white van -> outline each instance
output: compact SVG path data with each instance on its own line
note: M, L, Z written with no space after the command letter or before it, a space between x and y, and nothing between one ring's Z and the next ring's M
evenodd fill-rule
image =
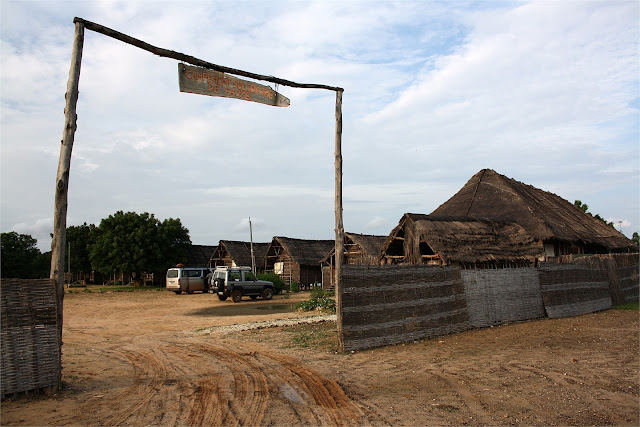
M208 292L207 276L213 273L213 270L208 268L192 267L183 267L180 266L168 269L166 277L166 289L174 292L180 295L183 291L190 294L196 291Z

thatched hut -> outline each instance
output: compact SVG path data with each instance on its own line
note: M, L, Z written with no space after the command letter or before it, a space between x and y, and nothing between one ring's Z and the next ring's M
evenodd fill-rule
M486 218L497 221L514 222L521 226L544 247L546 255L550 257L572 254L621 252L638 251L631 240L603 221L585 213L571 203L554 194L517 181L502 175L490 169L483 169L472 177L455 195L432 212L433 216L450 216L473 218Z
M345 232L344 239L344 255L343 264L347 265L378 265L381 248L385 241L387 236L369 235ZM321 260L323 277L323 288L328 289L333 287L335 262L335 245L322 261Z
M182 263L186 266L191 267L202 267L207 266L207 264L214 251L216 250L217 246L201 245L187 245L187 259L186 263Z
M251 242L221 240L217 248L211 256L208 262L208 266L214 268L218 266L252 266L251 251ZM270 243L259 243L253 242L253 248L256 266L257 271L264 271L264 258Z
M310 240L296 239L285 237L274 237L267 250L265 258L265 272L274 272L282 277L286 284L290 284L295 281L300 284L301 288L306 289L312 284L322 282L322 275L320 263L335 245L335 240Z
M539 258L544 256L543 249L523 228L514 223L499 222L466 218L452 218L406 213L384 242L380 258L381 264L415 264L472 266L477 268L513 266L530 266Z

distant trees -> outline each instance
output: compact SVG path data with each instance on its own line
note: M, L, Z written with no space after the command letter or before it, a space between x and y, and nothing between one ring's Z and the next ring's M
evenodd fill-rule
M29 235L17 233L13 232L1 233L0 237L1 241L1 262L0 266L1 270L1 277L6 278L21 278L25 279L42 278L48 278L50 265L50 252L42 254L36 246L38 240Z
M182 226L180 220L171 218L161 222L152 214L147 213L139 214L119 211L114 214L102 220L99 226L93 230L93 234L89 257L94 270L107 274L115 270L129 273L154 272L163 271L169 266L185 260L187 246L191 244L188 230Z
M589 212L588 213L589 206L579 200L575 200L573 204L585 213L593 217L602 221L608 225L615 228L614 222L610 222L601 217L598 213L594 215Z
M186 262L187 249L191 242L188 229L182 225L180 219L169 218L163 221L158 220L152 213L118 212L102 220L99 226L85 223L79 226L71 226L67 228L67 246L71 248L70 266L72 272L86 272L97 271L106 275L114 272L135 273L139 280L141 272L154 273L163 272L169 267L181 262ZM31 236L10 232L2 234L1 269L2 277L21 278L48 278L50 272L51 252L42 254L36 246L37 240ZM65 250L65 268L69 262L69 253Z
M632 241L637 245L635 246L640 246L640 236L638 232L634 232L632 236Z

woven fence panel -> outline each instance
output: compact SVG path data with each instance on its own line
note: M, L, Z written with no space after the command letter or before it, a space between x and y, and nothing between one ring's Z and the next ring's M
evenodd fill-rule
M450 267L402 266L344 266L342 270L342 336L345 350L349 351L399 343L417 339L443 335L469 329L469 317L464 296L464 289L459 269Z
M57 387L61 370L59 359L59 349L57 337L57 314L54 282L48 279L32 280L10 279L0 279L1 321L0 333L1 337L1 391L2 395L29 391L47 387Z
M604 310L612 307L612 302L606 270L589 269L583 266L575 265L560 264L553 266L547 266L539 268L539 276L544 306L549 318L557 318L574 316Z
M543 318L545 314L537 269L529 268L466 270L461 272L469 317L470 325L477 328L512 322Z
M618 282L623 299L622 303L627 304L639 301L639 273L638 264L630 266L622 267L617 267L618 277Z

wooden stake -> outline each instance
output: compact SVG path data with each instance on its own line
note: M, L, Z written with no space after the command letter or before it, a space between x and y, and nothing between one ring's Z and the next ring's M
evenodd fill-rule
M344 343L342 331L342 299L341 268L344 256L344 234L343 217L342 194L342 159L341 146L342 124L342 98L343 90L336 91L336 124L335 147L335 251L335 277L336 307L339 347L339 351L344 351Z
M54 214L54 224L52 245L50 278L55 282L57 308L59 353L58 358L60 369L59 387L61 384L61 361L64 289L63 283L64 277L64 257L65 253L69 174L72 149L77 123L76 107L78 96L78 87L82 56L84 36L84 27L82 23L76 23L71 63L67 87L65 113L65 123L56 180Z

